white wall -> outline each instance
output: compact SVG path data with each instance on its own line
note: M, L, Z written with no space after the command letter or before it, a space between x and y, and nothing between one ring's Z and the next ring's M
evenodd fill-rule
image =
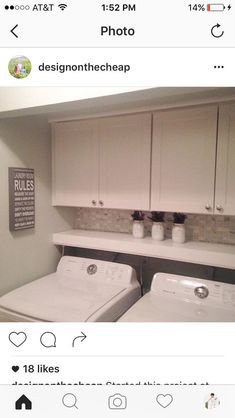
M59 257L59 251L52 243L52 232L69 229L73 227L74 213L73 209L56 209L51 206L51 158L50 129L46 120L40 117L0 120L0 295L4 293L41 276L54 271ZM36 203L36 225L35 229L13 232L9 232L8 199L8 167L26 167L35 169Z
M17 88L11 87L0 87L0 112L11 111L15 110L61 103L99 97L123 93L125 92L139 90L138 88L104 87L32 87L21 87Z

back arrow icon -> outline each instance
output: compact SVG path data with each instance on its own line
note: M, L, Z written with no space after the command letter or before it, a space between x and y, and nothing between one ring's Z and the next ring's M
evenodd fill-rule
M10 32L17 38L18 38L18 36L14 31L18 26L18 24L16 25L12 28Z
M221 25L219 24L217 24L213 26L211 30L211 33L213 37L218 38L222 37L224 35L224 31L223 30L220 34L216 34L215 32L215 29L217 29L221 27Z

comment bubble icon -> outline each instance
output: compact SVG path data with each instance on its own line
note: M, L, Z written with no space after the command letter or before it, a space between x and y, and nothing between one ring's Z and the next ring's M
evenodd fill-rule
M46 332L41 335L40 340L41 344L46 348L56 348L56 337L54 333L50 332Z

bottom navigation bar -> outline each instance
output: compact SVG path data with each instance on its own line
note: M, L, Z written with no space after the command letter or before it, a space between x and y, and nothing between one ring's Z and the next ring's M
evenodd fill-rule
M109 388L105 387L88 387L78 388L74 386L54 387L53 386L31 387L24 386L15 388L9 385L0 386L1 408L1 413L4 418L9 418L15 416L22 416L22 412L29 411L27 416L38 418L52 410L54 415L59 418L71 416L71 413L77 413L84 418L89 417L93 415L105 417L109 417L116 416L130 418L142 418L143 414L147 414L148 418L155 417L174 417L179 416L183 418L204 418L205 416L222 417L230 418L234 417L234 410L233 401L235 389L235 385L201 386L192 387L188 386L175 387L162 385L153 388L144 386L123 387L115 386Z

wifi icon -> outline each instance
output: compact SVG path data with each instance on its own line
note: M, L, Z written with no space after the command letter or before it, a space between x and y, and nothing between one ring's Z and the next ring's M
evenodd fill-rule
M63 12L67 7L67 5L65 4L59 4L58 6Z

